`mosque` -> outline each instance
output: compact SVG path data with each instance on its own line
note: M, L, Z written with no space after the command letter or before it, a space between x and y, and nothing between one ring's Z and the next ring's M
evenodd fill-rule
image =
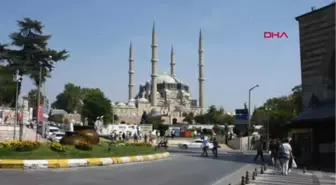
M158 74L157 65L158 61L157 50L158 47L157 42L157 37L155 29L155 24L154 22L152 32L152 45L151 43L152 53L151 63L152 67L151 80L139 86L139 92L134 95L134 85L133 81L134 75L134 61L132 43L130 43L129 54L129 67L128 102L118 102L112 103L113 109L115 113L119 118L119 121L129 124L139 124L144 111L150 116L160 117L164 122L164 124L171 124L184 123L184 119L187 114L199 115L204 113L205 109L204 92L204 77L203 70L204 66L203 61L203 46L202 31L200 31L199 38L199 48L198 52L199 58L199 76L198 80L199 84L199 99L197 105L197 100L193 99L188 85L183 83L175 74L175 56L173 46L171 49L170 74L165 73L163 74Z

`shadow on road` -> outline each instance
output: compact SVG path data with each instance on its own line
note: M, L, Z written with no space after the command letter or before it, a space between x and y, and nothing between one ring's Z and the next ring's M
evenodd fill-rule
M201 156L201 151L195 150L178 150L170 149L169 152L172 153L183 154L186 156L201 158L216 160L220 160L227 161L242 163L251 164L255 164L260 165L265 164L261 161L260 157L256 162L254 160L255 154L251 153L242 153L234 151L235 152L219 152L218 157L214 157L211 151L208 152L208 157L205 157ZM264 156L265 161L270 161L269 156L267 155Z

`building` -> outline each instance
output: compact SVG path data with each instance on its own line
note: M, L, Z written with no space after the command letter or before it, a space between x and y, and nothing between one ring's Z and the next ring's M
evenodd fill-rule
M312 11L296 18L299 23L300 39L301 66L302 88L302 102L303 112L290 124L291 130L290 134L293 139L294 146L298 148L299 157L297 157L297 162L307 165L317 166L335 169L335 79L335 3L334 3L319 9L312 8ZM294 156L296 151L294 149Z
M155 29L155 25L154 23L152 33L152 46L151 44L152 52L151 67L152 69L151 80L139 86L139 92L134 95L134 86L133 82L134 74L134 60L132 44L130 44L129 53L129 67L128 102L117 102L112 104L115 114L119 117L119 121L132 124L139 124L142 116L144 112L151 116L160 117L167 124L174 124L183 122L185 115L191 113L195 115L203 114L205 105L204 94L203 53L203 44L202 31L200 31L199 38L199 79L198 77L199 85L199 101L197 106L197 100L192 99L192 97L189 86L177 77L175 73L175 56L173 46L171 50L170 73L157 74L157 65L158 61L157 57L157 35Z

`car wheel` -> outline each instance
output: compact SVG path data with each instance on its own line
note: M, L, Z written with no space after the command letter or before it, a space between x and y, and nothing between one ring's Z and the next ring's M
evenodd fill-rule
M186 145L182 145L183 150L184 149L188 149L188 146Z

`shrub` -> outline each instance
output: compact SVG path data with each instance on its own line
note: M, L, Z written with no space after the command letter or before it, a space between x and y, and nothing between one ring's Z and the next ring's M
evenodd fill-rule
M80 142L76 144L75 143L75 148L81 150L92 150L92 144L91 144L87 142Z
M50 146L51 150L58 152L65 152L67 148L61 144L57 142L53 142Z
M20 152L31 151L36 149L40 147L40 143L39 142L27 141L20 141L18 142L11 142L9 143L10 147L15 149L15 150Z
M137 142L131 142L127 144L131 146L146 147L150 147L153 145L151 143L141 142L135 143Z

